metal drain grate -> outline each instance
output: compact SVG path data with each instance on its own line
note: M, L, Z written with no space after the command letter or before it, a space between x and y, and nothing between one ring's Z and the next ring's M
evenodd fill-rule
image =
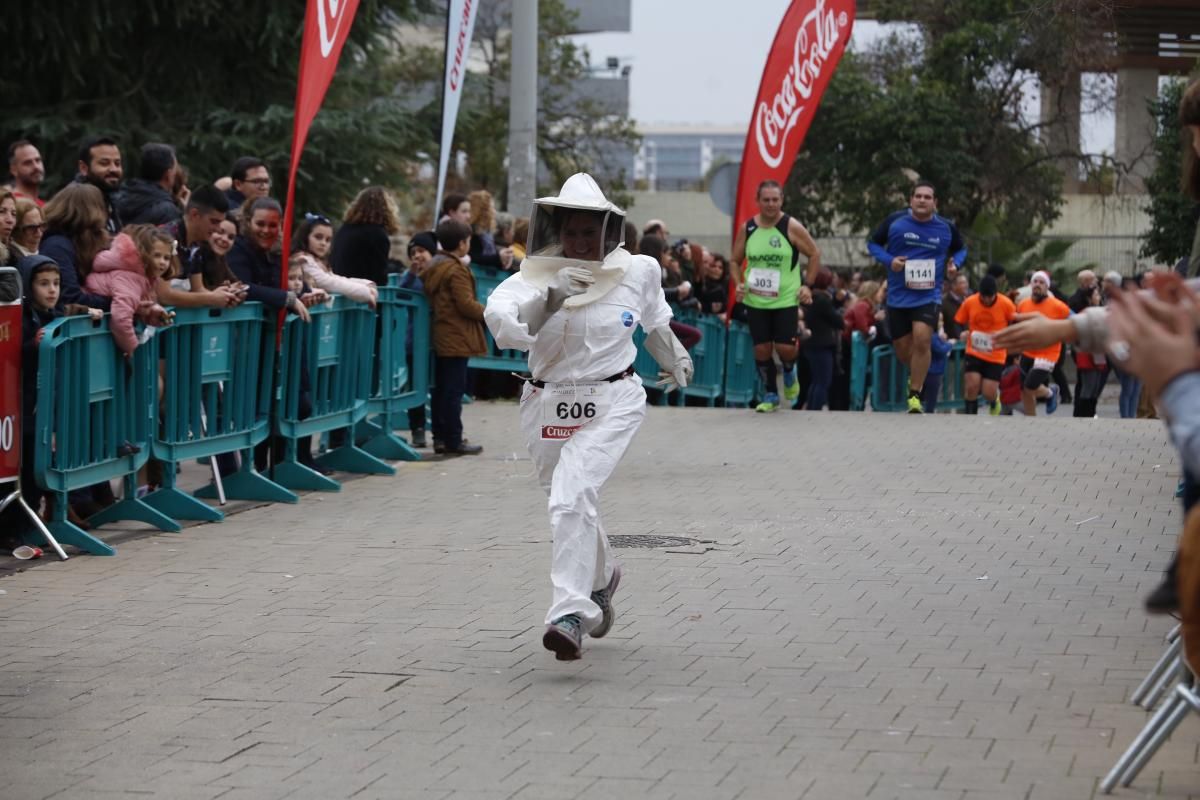
M613 535L609 537L610 546L614 548L643 548L647 549L689 547L696 545L696 540L683 537L651 535Z

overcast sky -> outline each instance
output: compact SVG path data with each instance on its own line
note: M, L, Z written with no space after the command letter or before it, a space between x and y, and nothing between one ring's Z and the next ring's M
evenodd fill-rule
M631 116L640 124L745 125L748 121L768 49L790 0L632 0L632 32L578 36L589 48L594 63L603 63L610 55L631 66ZM1111 151L1115 133L1112 116L1084 116L1081 132L1085 148ZM884 26L866 20L856 23L851 46L863 49L884 33Z

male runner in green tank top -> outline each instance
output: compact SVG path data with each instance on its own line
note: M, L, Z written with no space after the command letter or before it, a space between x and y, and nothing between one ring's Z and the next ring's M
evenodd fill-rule
M807 257L806 283L812 282L820 268L820 252L812 237L800 222L782 212L783 193L780 184L774 181L765 181L759 185L756 196L759 213L746 222L737 235L732 252L733 264L745 267L733 271L738 284L737 299L745 303L758 372L764 386L765 396L755 411L772 412L778 408L780 400L777 390L774 354L778 354L783 369L784 397L792 403L800 396L795 366L798 353L796 340L799 317L798 306L800 296L809 290L803 288L798 261L800 253Z

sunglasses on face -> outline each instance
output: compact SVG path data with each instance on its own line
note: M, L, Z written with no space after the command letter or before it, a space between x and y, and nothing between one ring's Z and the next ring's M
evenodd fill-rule
M40 223L38 224L34 224L22 225L17 229L23 232L40 231L44 232L47 227L45 223Z

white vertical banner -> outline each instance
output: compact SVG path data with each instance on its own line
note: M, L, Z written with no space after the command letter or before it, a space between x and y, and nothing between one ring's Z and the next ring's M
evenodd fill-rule
M435 225L441 214L441 206L450 154L467 66L477 7L479 0L449 0L447 21L446 58L443 97L442 129L437 190L434 212Z

